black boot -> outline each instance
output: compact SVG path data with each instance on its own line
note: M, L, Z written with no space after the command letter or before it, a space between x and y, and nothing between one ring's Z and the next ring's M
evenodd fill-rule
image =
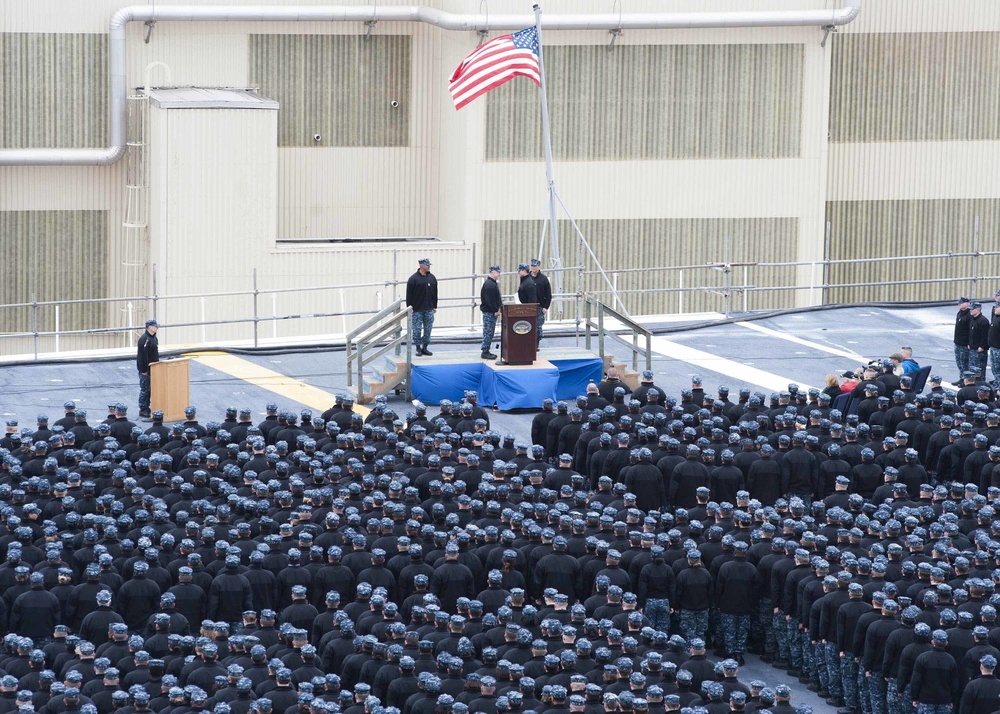
M419 345L418 344L415 348L415 353L414 351L415 356L421 356L424 354L423 349L423 347Z
M422 354L425 356L431 356L434 354L426 347L428 346L424 346L422 349Z

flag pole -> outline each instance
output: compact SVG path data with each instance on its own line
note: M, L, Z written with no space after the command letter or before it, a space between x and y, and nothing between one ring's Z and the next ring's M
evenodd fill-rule
M546 168L546 178L548 190L548 218L550 229L550 239L556 291L557 296L562 294L562 267L559 250L559 240L556 213L556 194L553 173L553 163L543 55L543 49L540 5L534 3L535 23L538 45L538 56L540 83L543 138ZM558 312L561 318L562 302L560 297Z

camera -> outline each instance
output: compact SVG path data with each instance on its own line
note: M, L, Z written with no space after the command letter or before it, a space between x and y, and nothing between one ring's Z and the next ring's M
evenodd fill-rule
M322 138L321 134L317 133L313 135L313 137L314 141L318 142L321 141Z
M398 100L391 100L389 105L393 108L398 108L399 104Z

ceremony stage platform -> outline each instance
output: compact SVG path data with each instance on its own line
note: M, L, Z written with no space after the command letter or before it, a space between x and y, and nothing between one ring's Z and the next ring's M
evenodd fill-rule
M478 351L453 351L432 346L436 353L429 357L413 357L410 386L413 397L427 404L438 404L444 399L460 402L466 390L476 390L479 396L478 403L484 408L496 407L501 410L541 408L544 399L569 400L585 393L589 381L600 382L604 369L604 360L593 352L580 348L544 347L533 364L521 366L497 365L494 360L481 359Z

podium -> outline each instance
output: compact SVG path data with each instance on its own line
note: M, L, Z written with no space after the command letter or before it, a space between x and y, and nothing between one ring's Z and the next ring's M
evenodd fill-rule
M500 363L510 365L529 365L534 363L537 355L537 326L538 306L537 302L528 304L506 304L502 306L501 345Z
M189 358L178 358L152 363L150 367L151 389L151 411L163 411L165 422L183 421L185 417L184 410L190 404L189 395Z

